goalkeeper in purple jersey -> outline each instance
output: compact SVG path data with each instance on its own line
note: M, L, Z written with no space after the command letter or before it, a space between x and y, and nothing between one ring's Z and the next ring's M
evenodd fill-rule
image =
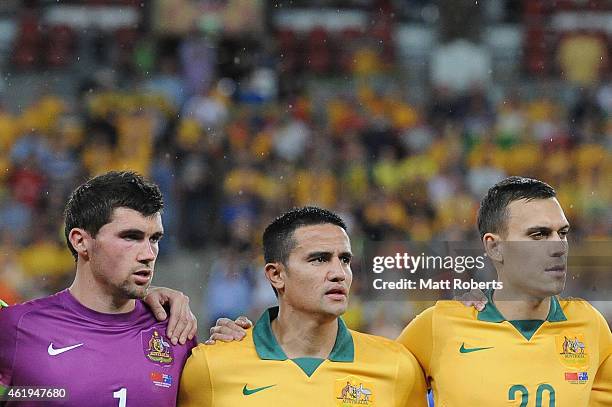
M71 195L65 209L65 234L68 246L76 261L76 277L69 288L52 296L1 309L0 314L0 384L4 389L6 405L32 406L175 406L180 374L191 349L196 343L193 337L195 329L183 323L173 329L172 340L167 338L168 321L157 321L152 310L145 306L142 300L148 293L158 253L158 245L163 233L161 215L163 200L158 187L132 172L110 172L90 180L76 189ZM29 386L37 389L62 388L65 398L48 399L43 403L32 398L17 399L11 391L16 386ZM166 296L177 294L169 290L162 290L152 302L158 304L167 300ZM179 314L188 320L192 314L183 300Z

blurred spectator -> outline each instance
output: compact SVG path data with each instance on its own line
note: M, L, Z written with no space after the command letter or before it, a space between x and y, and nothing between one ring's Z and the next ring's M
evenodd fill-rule
M185 79L186 92L188 96L204 93L208 91L212 83L214 77L217 60L217 49L214 41L210 36L201 36L195 33L193 33L181 43L179 50L181 64L183 68L183 75Z
M159 62L159 71L155 74L145 83L144 88L145 90L163 95L174 108L174 109L179 110L186 98L186 92L183 80L179 73L176 59L169 56L163 56Z
M601 74L607 65L608 53L605 35L600 35L592 33L574 33L576 34L567 35L561 40L558 51L558 57L562 72L562 76L575 85L590 86L597 82Z
M303 156L307 144L310 140L310 130L303 121L284 114L277 128L273 135L273 142L274 150L279 157L289 162L294 163Z
M474 86L484 86L489 83L492 71L491 58L487 50L483 46L460 39L448 43L440 46L434 52L432 56L431 69L431 78L433 85L437 88L448 88L455 92L460 92L465 91Z
M209 91L203 89L197 94L188 99L183 108L182 113L182 117L192 118L198 122L202 128L207 129L209 132L218 130L224 125L228 115L228 111L226 106L226 102L223 95L216 89Z
M223 317L234 319L241 315L246 315L252 304L252 275L253 271L250 261L252 253L241 251L233 247L229 247L220 251L219 256L213 263L210 270L203 309L209 323L213 324L218 318Z

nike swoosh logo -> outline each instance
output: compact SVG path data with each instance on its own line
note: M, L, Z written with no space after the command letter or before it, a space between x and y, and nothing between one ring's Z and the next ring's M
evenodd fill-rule
M81 343L74 345L66 347L61 348L57 348L57 349L53 347L53 343L50 343L49 347L48 348L48 354L52 356L55 356L71 350L79 347L83 345L83 343Z
M494 347L482 347L470 348L466 348L464 343L462 343L462 344L459 351L461 352L459 353L469 353L484 350L491 349Z
M275 386L276 385L272 385L256 388L252 389L248 389L246 384L243 388L243 395L247 396L258 392Z

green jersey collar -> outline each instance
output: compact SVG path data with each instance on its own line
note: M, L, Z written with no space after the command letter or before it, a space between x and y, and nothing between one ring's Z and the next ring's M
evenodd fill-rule
M272 307L265 311L253 328L253 338L256 350L260 358L266 360L284 360L288 359L286 355L278 343L271 329L271 323L278 315L279 310L278 307ZM339 362L354 362L354 345L352 337L350 333L342 319L338 317L338 332L334 346L328 358L330 361Z
M484 292L488 301L483 310L478 313L478 320L498 323L506 320L496 307L492 299L493 295L493 290L488 290ZM557 322L566 321L567 319L556 296L552 296L550 306L549 312L545 321L552 322Z

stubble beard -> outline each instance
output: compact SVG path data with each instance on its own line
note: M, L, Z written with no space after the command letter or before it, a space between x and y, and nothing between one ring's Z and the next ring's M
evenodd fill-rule
M129 277L121 283L118 287L119 294L124 298L129 299L143 299L146 297L150 283L150 282L144 285L137 285L134 283L129 281Z

